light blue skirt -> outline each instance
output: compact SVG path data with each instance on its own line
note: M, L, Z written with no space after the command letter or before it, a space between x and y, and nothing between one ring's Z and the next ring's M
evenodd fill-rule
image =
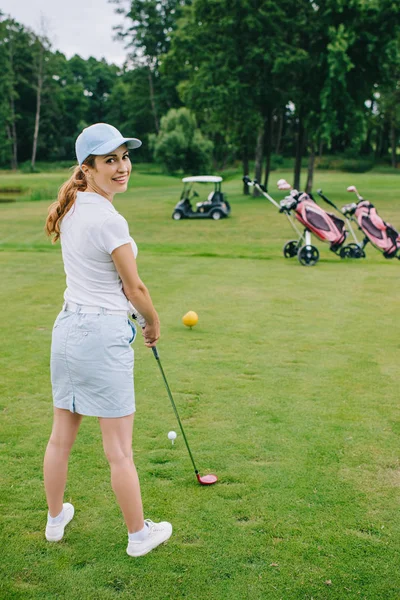
M64 310L57 316L53 329L51 351L51 377L54 406L87 416L114 418L126 416L135 412L134 379L133 369L134 365L134 352L130 345L135 338L136 330L127 317L107 314L87 314Z

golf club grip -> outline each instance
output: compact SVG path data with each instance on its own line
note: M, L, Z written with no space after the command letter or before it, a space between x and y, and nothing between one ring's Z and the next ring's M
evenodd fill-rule
M323 194L321 190L317 190L318 195L328 204L330 205L338 211L339 211L338 207Z

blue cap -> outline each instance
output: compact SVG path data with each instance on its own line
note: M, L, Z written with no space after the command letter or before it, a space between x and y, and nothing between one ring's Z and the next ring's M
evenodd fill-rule
M139 148L142 144L141 140L134 138L124 138L117 128L105 123L97 123L84 129L78 137L75 146L77 159L80 166L89 155L105 155L115 150L124 143L128 148L132 149Z

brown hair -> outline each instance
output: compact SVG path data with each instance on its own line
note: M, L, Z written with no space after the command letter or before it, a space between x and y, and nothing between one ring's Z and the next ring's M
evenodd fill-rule
M74 169L72 176L63 184L59 190L57 200L51 204L48 210L48 214L45 225L45 230L48 236L54 235L52 242L55 243L60 237L60 228L61 220L74 205L78 191L85 191L87 187L87 182L85 174L78 164ZM95 163L95 156L91 155L82 163L94 169Z

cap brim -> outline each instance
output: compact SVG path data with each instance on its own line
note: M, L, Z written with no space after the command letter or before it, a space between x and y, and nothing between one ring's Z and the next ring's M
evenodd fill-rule
M94 150L91 154L98 156L101 155L106 155L112 152L121 146L121 145L126 144L129 149L135 149L139 148L142 144L141 140L134 138L116 138L101 145Z

